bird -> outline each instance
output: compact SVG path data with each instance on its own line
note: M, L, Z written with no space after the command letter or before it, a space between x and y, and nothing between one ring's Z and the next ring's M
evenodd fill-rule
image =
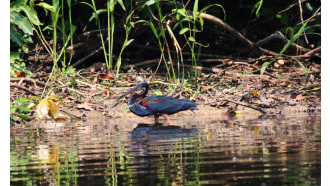
M196 103L185 99L179 99L167 96L157 96L159 95L146 96L148 92L149 86L147 82L139 82L137 85L127 92L118 97L116 100L117 101L121 99L127 95L135 91L142 90L140 93L136 93L129 97L128 102L129 107L130 111L137 115L142 117L146 116L155 115L155 123L159 125L159 116L163 116L166 120L162 125L168 125L169 121L168 115L174 114L181 111L188 110L198 110Z

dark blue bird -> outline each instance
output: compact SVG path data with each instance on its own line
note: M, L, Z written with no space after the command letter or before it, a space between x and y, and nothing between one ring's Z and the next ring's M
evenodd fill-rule
M136 86L126 93L117 98L118 100L131 93L138 90L142 90L142 93L133 94L128 100L128 105L130 105L130 111L139 116L145 116L154 115L157 124L160 114L166 118L166 125L168 122L168 115L176 113L181 111L188 110L198 110L195 103L191 101L184 99L179 99L171 97L165 96L152 96L146 97L148 90L149 85L145 82L139 82Z

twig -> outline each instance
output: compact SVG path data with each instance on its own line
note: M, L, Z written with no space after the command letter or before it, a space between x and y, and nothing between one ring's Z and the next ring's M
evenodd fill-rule
M302 3L301 0L298 0L299 8L300 12L299 10L300 14L300 15L301 23L303 23L304 22L303 17L301 3ZM308 44L309 42L306 35L305 30L304 33L305 42Z
M228 99L224 99L223 101L226 101L234 103L238 105L239 105L253 109L261 112L265 114L266 114L270 113L258 107L256 107L250 104L246 104L238 102Z
M295 3L290 5L285 9L278 12L277 14L280 14L286 11L287 11L292 8L298 4L298 2ZM307 0L301 0L301 3L305 2Z
M11 82L22 81L26 80L27 81L34 83L35 85L36 87L36 85L41 86L45 86L45 83L35 80L31 78L10 78L10 80Z
M70 66L72 68L76 67L77 66L81 63L83 62L92 56L100 52L103 48L102 45L101 47L93 51L79 60L75 62L75 63Z
M12 87L15 87L19 89L23 90L35 96L36 96L36 94L30 90L26 88L23 86L12 83L10 83L11 88Z
M77 116L63 109L61 109L59 110L65 113L71 117L72 118L73 117L77 119L81 119L82 117L81 116Z
M312 50L311 50L308 52L302 55L294 56L293 57L298 59L301 58L308 58L312 56L316 56L320 58L322 56L317 55L316 53L320 51L321 51L321 46L320 46L316 48Z

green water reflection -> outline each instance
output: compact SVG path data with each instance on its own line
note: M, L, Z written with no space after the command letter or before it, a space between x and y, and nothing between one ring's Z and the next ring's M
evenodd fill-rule
M177 120L177 126L159 127L148 124L121 121L121 122L104 121L99 123L85 123L81 126L77 126L73 123L51 125L47 123L31 124L11 127L10 156L10 166L11 185L158 185L248 184L285 185L299 184L312 185L320 185L321 179L321 133L320 116L303 115L301 116L281 116L269 118L256 118L252 119L240 118L199 118Z

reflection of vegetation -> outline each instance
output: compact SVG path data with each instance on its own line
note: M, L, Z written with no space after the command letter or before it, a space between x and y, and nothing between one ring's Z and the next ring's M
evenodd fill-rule
M13 185L17 183L28 184L46 183L50 181L56 185L102 184L107 185L136 185L146 183L158 183L164 185L176 184L180 185L217 184L226 184L260 182L273 182L290 184L318 184L320 176L320 121L317 116L298 120L292 117L292 123L288 123L288 118L266 118L254 120L238 119L207 122L206 126L199 125L203 130L187 133L182 130L176 131L171 129L143 132L130 141L128 136L131 135L123 128L115 129L94 130L88 133L78 133L77 131L92 128L102 128L97 125L80 127L78 129L70 127L64 128L49 129L50 133L40 134L34 129L27 129L17 130L15 137L11 137L11 181ZM72 137L68 137L69 130ZM94 178L87 181L87 177Z

